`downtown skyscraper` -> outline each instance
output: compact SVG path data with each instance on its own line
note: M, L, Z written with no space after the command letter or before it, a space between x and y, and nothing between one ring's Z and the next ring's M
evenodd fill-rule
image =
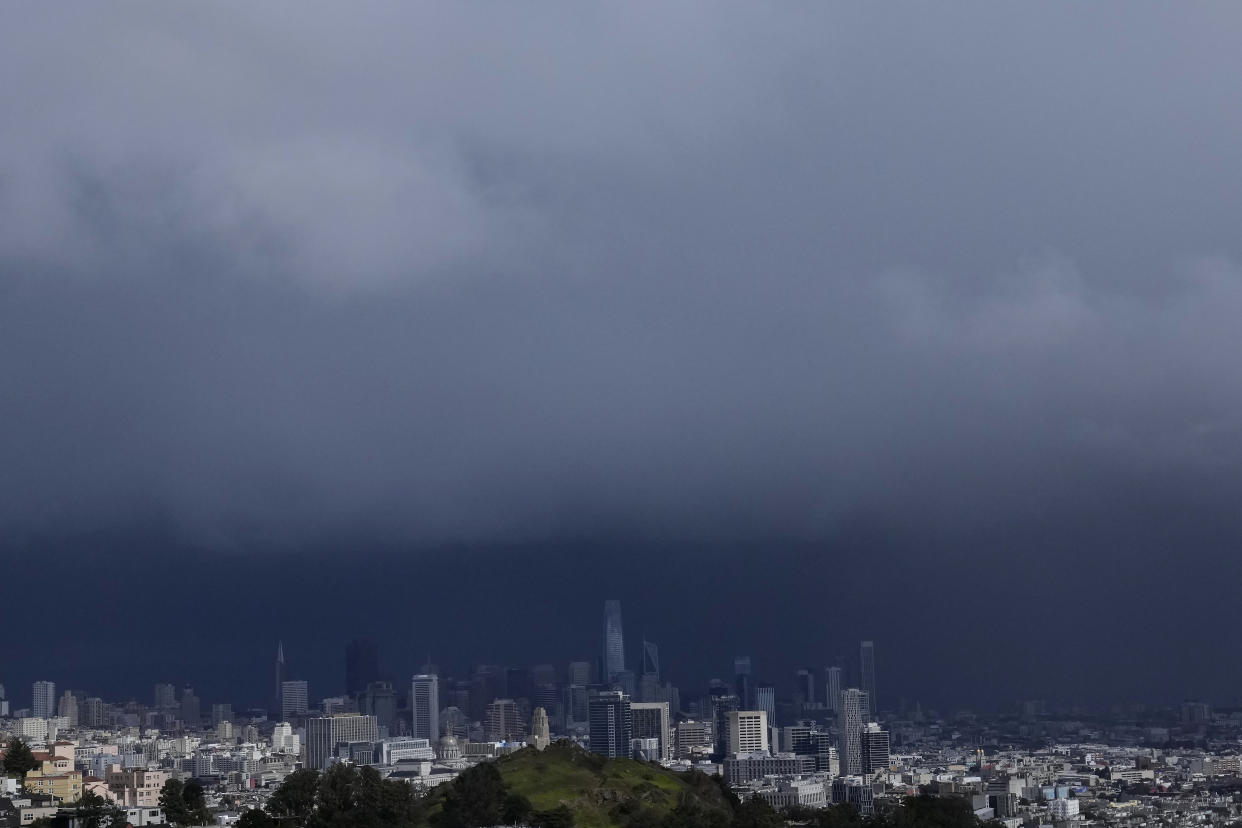
M287 674L286 663L283 648L283 641L279 641L274 667L275 685L272 709L273 712L282 710L284 695L283 686L287 679Z
M869 718L874 718L878 707L876 680L875 651L873 641L867 640L861 642L859 660L861 690L866 694L868 707L867 711Z
M839 720L841 733L841 749L840 753L841 771L842 775L859 775L863 773L862 752L862 732L866 719L868 701L865 693L856 688L849 688L842 692Z
M621 608L619 600L606 600L604 610L603 649L603 680L611 682L625 670L625 655Z
M610 758L629 757L633 732L633 714L630 698L620 691L604 691L591 694L589 701L589 718L590 750L594 753Z
M828 709L835 713L840 711L843 669L839 666L830 666L825 669L825 702Z
M371 683L379 680L379 670L378 647L373 639L356 639L349 642L346 647L345 682L346 695L355 696L365 691Z
M420 674L413 677L410 700L411 720L411 732L413 737L427 739L434 745L440 736L439 721L438 677L432 674Z
M35 681L32 686L32 717L42 719L50 718L56 715L56 705L55 682L47 681Z

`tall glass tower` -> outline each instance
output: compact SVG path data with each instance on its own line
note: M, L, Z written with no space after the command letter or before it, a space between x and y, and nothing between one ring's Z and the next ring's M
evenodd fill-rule
M625 657L620 600L605 600L604 614L603 663L605 680L612 681L617 675L625 670Z
M867 640L860 643L860 659L859 657L861 689L867 696L868 707L866 712L873 718L878 706L876 687L875 654L873 641Z

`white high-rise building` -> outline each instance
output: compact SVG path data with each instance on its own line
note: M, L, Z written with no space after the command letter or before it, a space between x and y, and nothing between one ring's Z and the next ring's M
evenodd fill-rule
M411 732L413 737L426 739L432 744L436 743L440 736L439 719L438 676L429 674L421 674L413 676L410 701L411 713Z
M55 683L50 681L35 681L32 688L32 706L31 710L33 718L50 718L56 716L56 706Z
M338 747L359 743L374 743L378 741L378 726L375 716L356 714L338 714L330 716L309 718L306 724L305 767L320 770L326 769L337 755Z
M291 725L287 722L281 722L275 725L272 736L272 752L281 753L296 754L300 752L300 737L293 733Z
M848 776L857 776L862 774L862 756L861 733L866 718L867 704L866 694L855 687L842 691L839 718L841 733L841 747L840 756L842 765L841 772Z
M16 734L29 742L46 742L49 732L49 724L47 719L30 717L17 720L16 725Z
M727 712L728 736L727 754L733 756L769 752L768 716L766 711L741 710Z

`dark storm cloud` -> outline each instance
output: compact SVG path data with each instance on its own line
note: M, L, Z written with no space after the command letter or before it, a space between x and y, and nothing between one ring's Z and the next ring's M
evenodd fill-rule
M11 534L161 521L207 546L305 542L359 530L416 544L580 537L823 540L854 518L992 543L1012 527L1037 527L1073 554L1098 525L1193 527L1215 539L1237 539L1242 281L1236 228L1242 200L1242 112L1234 104L1242 17L1232 5L1059 4L781 5L310 7L299 5L21 9L0 33L0 308L0 521Z

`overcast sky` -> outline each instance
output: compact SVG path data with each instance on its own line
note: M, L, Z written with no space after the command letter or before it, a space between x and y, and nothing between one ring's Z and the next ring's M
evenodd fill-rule
M388 626L387 650L449 649L461 660L566 658L593 646L598 603L611 596L685 642L688 682L726 671L734 647L772 648L773 679L874 636L910 695L952 695L921 676L936 659L959 671L962 696L1059 694L1094 669L1112 695L1232 699L1242 676L1233 654L1185 645L1207 630L1236 627L1242 457L1242 8L1233 3L943 3L271 4L14 6L0 26L0 532L12 572L44 586L17 599L31 613L57 595L78 607L100 600L117 623L155 620L131 607L122 577L110 593L92 592L110 559L162 560L156 573L130 561L158 618L171 626L212 559L237 567L212 576L211 610L255 637L260 670L275 636L314 638L329 623L303 608L255 611L243 560L275 577L274 559L406 573L394 581L441 618L408 640ZM494 650L442 619L470 595L511 610L514 592L572 594L592 633L564 643L548 609L513 623L524 639ZM68 645L18 673L40 678L85 655ZM691 624L744 611L777 614L759 627ZM666 577L657 589L644 572L607 579L629 553ZM710 664L691 642L710 628L723 630ZM517 549L525 567L488 569L497 548ZM94 573L60 585L65 554ZM393 583L359 577L351 601Z

